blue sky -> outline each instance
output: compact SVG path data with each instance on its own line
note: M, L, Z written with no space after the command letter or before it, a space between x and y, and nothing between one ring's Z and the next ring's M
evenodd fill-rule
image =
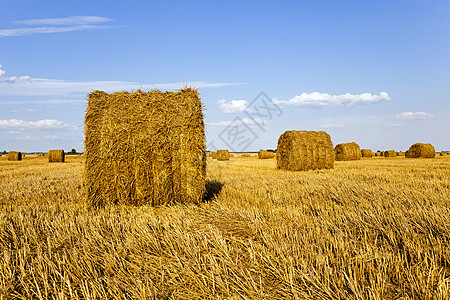
M199 87L204 105L208 148L229 148L237 151L276 148L278 137L286 130L325 130L330 134L334 144L355 141L363 148L405 150L414 142L430 142L439 150L450 150L450 1L282 1L136 1L36 1L0 0L0 150L43 151L50 149L83 150L83 121L86 105L86 97L90 90L98 89L110 92L124 90L177 89L187 84Z

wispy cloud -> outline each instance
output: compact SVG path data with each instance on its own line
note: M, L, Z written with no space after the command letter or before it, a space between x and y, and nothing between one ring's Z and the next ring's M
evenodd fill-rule
M217 105L218 105L220 110L225 113L239 113L243 112L248 108L248 104L246 100L233 100L229 102L228 102L222 98L221 100L217 101Z
M249 118L241 118L230 121L224 121L207 123L206 125L210 126L219 127L223 127L233 125L238 125L242 124L251 125L264 124L264 120L265 121L263 118L257 118L253 119Z
M273 100L275 104L283 105L306 106L318 107L333 106L350 106L356 104L368 104L391 100L390 96L386 92L382 92L378 95L369 93L365 93L357 95L355 95L348 93L341 95L332 95L325 93L314 92L312 93L303 93L294 97L294 98L287 100L281 100L275 99Z
M14 23L18 24L31 25L48 25L56 26L79 25L83 25L101 23L112 21L112 19L104 17L98 16L68 16L70 17L56 18L32 19L15 21Z
M329 129L334 129L343 128L347 127L347 125L336 123L332 123L328 124L325 124L321 126L322 128Z
M7 120L0 120L0 128L11 130L12 129L20 130L29 129L62 129L66 128L71 129L75 128L75 127L62 121L50 119L46 119L35 121L27 121L15 119L11 119Z
M123 81L71 81L54 79L36 78L32 78L28 76L16 76L8 77L4 76L5 71L0 69L2 72L0 76L0 96L28 96L61 95L69 95L75 93L88 93L92 90L100 90L110 92L121 90L134 90L139 89L148 90L152 89L171 90L179 89L189 85L197 88L217 88L245 84L243 83L205 82L206 81L192 82L158 83L147 83ZM64 100L68 102L73 102L71 101Z
M35 25L35 27L20 27L16 28L0 29L0 38L3 37L24 36L36 34L44 34L91 30L112 28L109 26L100 24L112 21L112 19L98 16L69 16L71 17L39 19L35 19L15 21L15 24L32 26Z
M11 110L8 112L15 113L27 113L36 112L36 110L35 109L27 108L28 109L16 110Z
M434 115L430 113L422 112L415 112L407 111L396 115L395 117L400 120L421 120L430 119L434 117Z

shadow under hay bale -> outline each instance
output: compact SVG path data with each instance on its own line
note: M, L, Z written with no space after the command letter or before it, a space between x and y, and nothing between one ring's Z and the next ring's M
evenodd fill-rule
M345 161L356 160L360 160L362 155L361 152L359 145L353 142L349 143L344 143L336 145L335 150L335 157L336 161Z
M205 194L203 200L203 202L209 202L213 200L218 196L221 191L224 184L220 182L214 180L212 181L207 181L205 187Z
M274 153L270 151L260 150L258 153L258 159L270 159L275 157L275 154Z
M217 153L216 151L217 158L215 158L219 161L225 161L229 160L230 156L229 151L227 150L217 150Z
M436 154L435 152L435 148L430 144L420 143L416 143L411 146L407 152L409 152L409 157L412 158L434 158Z
M374 154L372 150L368 149L362 149L361 152L362 157L370 157L370 158L374 156Z
M387 150L389 151L385 151L384 154L385 157L390 157L388 158L396 157L397 155L396 151L394 150Z
M119 203L135 205L146 204L156 206L175 203L198 203L202 201L205 193L206 167L206 150L202 103L197 90L188 88L173 92L150 91L118 92L111 94L99 91L95 91L89 94L88 103L85 120L85 173L88 203L97 206L109 203Z
M10 151L7 156L8 157L8 161L22 161L22 154L21 152L11 151Z
M279 138L278 142L276 160L277 158L277 167L281 169L295 171L299 171L319 169L332 169L334 166L334 154L333 145L330 136L324 131L293 131L285 131Z
M65 155L64 150L49 150L48 155L48 162L59 162L64 163L65 161Z

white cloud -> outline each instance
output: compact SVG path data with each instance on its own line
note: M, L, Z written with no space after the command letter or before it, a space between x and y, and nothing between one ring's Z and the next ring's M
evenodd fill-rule
M17 140L30 141L34 141L38 139L39 138L34 137L27 135L29 136L19 136L18 135Z
M312 93L303 93L300 95L298 95L291 99L286 101L275 99L273 100L275 104L285 105L304 106L322 107L329 106L340 106L345 105L350 106L356 104L368 104L391 100L387 92L382 92L378 95L373 95L370 93L365 93L357 95L353 95L348 93L341 95L332 95L325 93L314 92Z
M248 105L247 101L245 100L233 100L229 102L223 99L222 99L218 101L217 102L220 110L225 113L238 113L243 112L247 109Z
M55 95L69 95L75 93L82 93L86 94L93 90L101 90L106 92L110 92L122 90L135 90L139 89L148 90L156 89L165 90L170 90L179 89L189 85L198 88L216 88L244 84L242 83L214 83L199 81L201 82L182 82L157 84L121 81L71 81L52 79L36 78L32 78L28 76L18 76L8 77L0 76L0 96L32 96Z
M3 70L1 70L1 67L3 66L0 65L0 77L4 75L5 73L5 71Z
M322 128L331 129L343 128L347 127L347 126L343 124L333 123L329 123L331 124L326 124L321 126Z
M32 112L36 112L36 110L35 109L27 108L29 109L17 110L11 110L8 112L15 113L23 113Z
M110 26L98 25L77 25L79 26L74 26L52 27L42 27L22 28L4 29L0 29L0 38L4 37L23 36L37 34L43 34L56 33L69 32L87 30L104 29L111 28Z
M46 134L45 139L52 140L61 139L59 136L51 135L47 135Z
M205 124L208 126L221 127L223 127L233 125L238 125L242 124L251 125L264 124L264 121L266 121L262 118L257 118L253 119L249 118L240 118L230 121L213 122Z
M34 25L37 27L14 28L4 29L0 29L0 38L2 37L23 36L35 34L43 34L67 32L87 30L104 29L111 28L111 26L99 25L99 23L103 23L113 21L108 18L96 16L69 16L71 17L56 18L24 20L13 22L17 24L28 25Z
M17 24L34 25L50 25L57 26L66 25L64 26L71 25L84 25L89 24L102 23L111 21L113 20L105 17L95 16L69 16L71 17L56 18L36 19L22 20L13 22Z
M419 120L430 119L434 117L434 115L430 113L422 112L415 112L407 111L396 115L395 117L400 120Z
M69 128L73 128L73 126L68 124L61 121L51 119L47 119L35 121L27 121L15 119L11 119L9 120L0 120L0 128L9 129L54 129Z

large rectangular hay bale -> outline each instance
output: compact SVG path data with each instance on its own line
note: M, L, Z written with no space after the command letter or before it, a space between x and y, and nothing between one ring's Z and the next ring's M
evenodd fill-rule
M431 144L421 143L414 143L409 149L409 157L414 158L434 158L436 154L435 153L435 149Z
M335 159L338 161L360 160L362 155L361 152L359 145L354 142L350 142L352 143L344 143L336 145L335 150Z
M64 163L65 161L65 155L64 150L49 150L48 153L48 162L60 162Z
M277 167L284 170L298 171L320 169L330 169L334 167L334 151L332 142L330 136L324 131L293 131L285 131L279 138L277 148L277 153L276 157L277 161Z
M89 94L85 120L85 174L88 202L95 206L111 203L120 203L136 205L148 204L156 206L174 203L197 203L203 200L205 189L206 167L206 148L202 104L197 89L186 88L175 92L150 91L118 92L111 94L100 91L95 91Z
M22 161L22 153L20 152L14 151L10 151L8 154L8 161Z

